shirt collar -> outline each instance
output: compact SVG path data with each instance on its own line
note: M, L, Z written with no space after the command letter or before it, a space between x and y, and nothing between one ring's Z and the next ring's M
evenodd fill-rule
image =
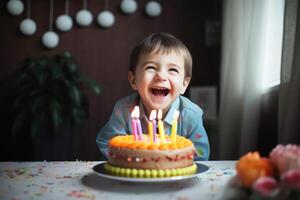
M140 97L139 102L140 114L140 118L146 121L147 122L149 122L148 117L146 114L144 106Z
M164 119L164 123L165 122L171 125L173 120L174 112L177 110L179 110L180 102L179 98L178 96L172 104Z
M174 112L177 110L179 110L180 102L180 100L178 96L172 104L163 121L171 125L173 120ZM146 117L146 114L144 106L142 102L141 97L139 101L140 113L140 118L146 120L148 122L149 120L147 115Z

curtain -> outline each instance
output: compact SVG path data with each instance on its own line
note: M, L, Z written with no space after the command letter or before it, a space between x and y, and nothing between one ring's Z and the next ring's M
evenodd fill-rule
M300 45L300 18L299 5L298 0L286 0L286 6L285 19L283 43L282 66L281 73L281 82L279 96L279 128L278 143L286 144L289 143L300 144L300 132L299 134L300 126Z
M224 0L223 20L222 41L221 80L219 127L219 159L235 159L249 151L255 150L257 146L258 136L258 129L264 83L264 75L265 68L275 61L280 65L281 59L281 51L283 22L284 0L253 0L249 1L231 0ZM282 15L282 20L277 20L278 13Z

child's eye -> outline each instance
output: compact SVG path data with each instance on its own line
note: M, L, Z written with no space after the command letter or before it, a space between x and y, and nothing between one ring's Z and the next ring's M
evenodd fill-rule
M176 68L170 68L169 71L180 73L178 72L180 71Z
M145 69L148 70L155 70L155 67L150 65L148 66L146 66Z

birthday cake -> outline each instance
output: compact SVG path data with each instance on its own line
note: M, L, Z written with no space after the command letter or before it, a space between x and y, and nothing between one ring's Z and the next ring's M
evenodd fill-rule
M116 136L110 139L108 147L109 149L109 153L108 162L106 163L105 168L110 174L121 176L144 178L158 178L174 176L178 176L194 174L197 168L193 161L196 152L193 143L189 139L177 135L177 120L179 116L179 112L175 111L173 118L171 133L170 135L165 135L162 119L162 110L153 110L150 115L148 126L148 134L143 134L143 133L139 119L139 108L136 106L131 115L132 134ZM159 134L156 134L156 128L158 127ZM158 121L156 125L156 112Z
M109 141L109 157L105 167L108 172L114 175L123 176L146 178L166 177L175 176L187 175L195 173L197 168L193 161L195 152L194 144L188 139L181 136L177 136L175 141L171 139L167 134L165 137L165 142L159 142L154 143L149 141L150 137L144 134L143 136L143 140L136 141L133 135L128 135L116 136Z

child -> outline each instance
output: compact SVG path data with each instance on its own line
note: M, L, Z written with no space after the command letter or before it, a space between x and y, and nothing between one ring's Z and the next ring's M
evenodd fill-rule
M176 109L180 111L180 115L178 121L178 129L177 133L190 139L193 143L197 151L198 156L195 157L196 160L208 160L210 152L208 138L205 130L203 126L202 117L203 112L200 108L185 97L181 96L185 91L189 84L192 74L192 58L186 46L179 40L170 34L164 33L154 33L143 40L139 45L135 47L131 54L130 61L130 68L128 74L128 79L133 89L137 92L118 101L115 105L113 111L109 120L106 124L100 131L97 137L96 142L102 154L107 158L108 140L116 135L131 133L131 120L130 116L134 106L138 105L140 109L140 119L142 124L143 132L146 133L148 120L151 110L155 110L162 109L163 113L163 121L166 133L169 134L172 125L173 115Z

